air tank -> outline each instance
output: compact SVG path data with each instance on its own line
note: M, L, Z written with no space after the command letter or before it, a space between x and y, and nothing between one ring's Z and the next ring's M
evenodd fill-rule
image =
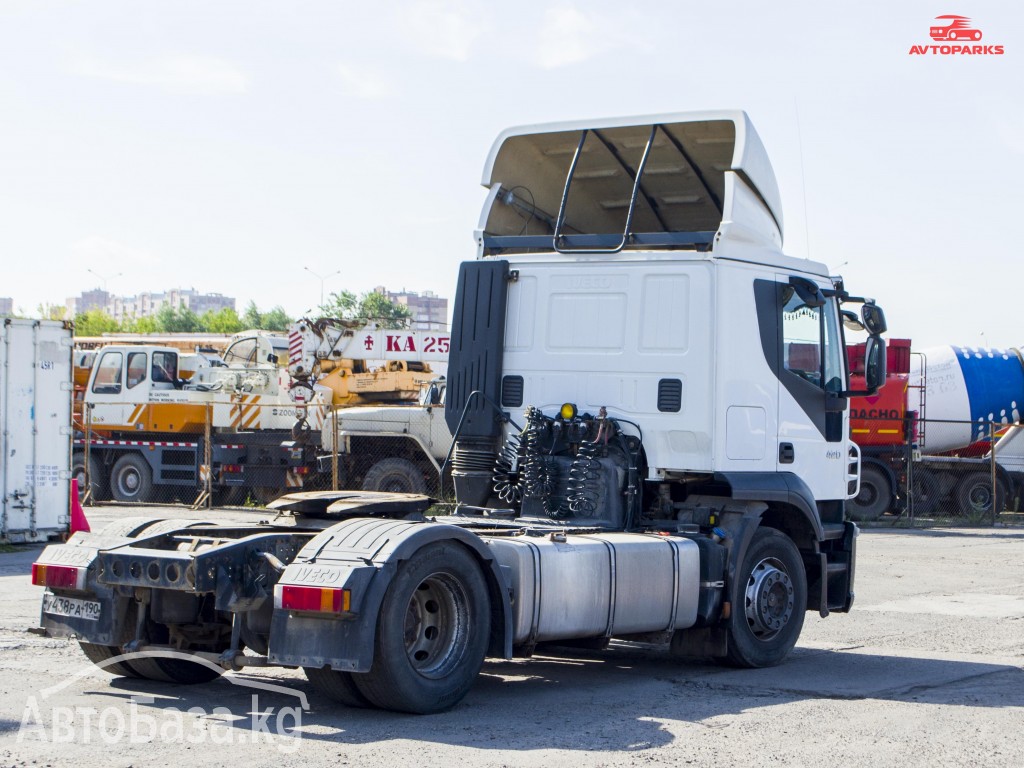
M990 349L949 345L922 350L912 356L908 406L927 420L918 445L923 453L934 454L957 450L989 437L988 423L993 422L1006 424L1018 421L1024 406L1024 362L1018 349ZM922 366L925 397L923 408L920 402L922 374Z

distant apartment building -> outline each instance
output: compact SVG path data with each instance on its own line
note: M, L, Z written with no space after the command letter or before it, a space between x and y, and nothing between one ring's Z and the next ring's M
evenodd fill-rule
M0 316L8 316L13 315L14 310L13 307L13 299L8 297L0 297Z
M113 296L100 289L84 292L78 297L68 299L66 304L70 317L94 309L101 309L119 322L129 319L136 319L155 316L166 304L180 310L186 308L199 315L204 314L208 311L218 312L225 308L236 309L236 299L216 293L204 294L191 289L172 289L162 292L144 292L131 296Z
M448 299L437 295L430 291L426 291L422 293L404 291L400 292L390 292L383 286L377 286L374 291L385 296L393 303L407 307L411 314L411 327L415 330L428 330L443 331L448 329Z

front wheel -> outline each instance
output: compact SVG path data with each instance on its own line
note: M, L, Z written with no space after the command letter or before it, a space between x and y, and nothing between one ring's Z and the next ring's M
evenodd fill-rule
M88 463L88 473L86 469L85 452L75 452L72 457L71 475L78 481L79 501L83 501L87 488L86 480L87 474L89 486L92 492L91 497L94 501L102 500L106 495L105 479L102 474L101 464L94 455L90 455Z
M793 648L801 631L807 606L807 590L806 575L799 551L788 537L775 529L761 527L755 533L737 573L737 588L728 627L728 645L727 660L735 666L751 668L772 666L781 662Z
M892 498L892 489L886 473L880 468L871 464L865 464L861 470L860 489L857 496L847 501L846 505L847 517L855 522L868 522L878 519L885 513L889 506Z
M361 490L400 493L425 494L427 490L423 472L412 462L402 458L392 457L380 461L373 465L366 473Z
M383 709L423 714L445 711L461 701L473 684L482 666L489 640L490 600L487 585L479 564L469 551L456 542L444 541L425 546L401 565L385 596L378 618L373 663L368 673L351 676L355 684L368 701Z

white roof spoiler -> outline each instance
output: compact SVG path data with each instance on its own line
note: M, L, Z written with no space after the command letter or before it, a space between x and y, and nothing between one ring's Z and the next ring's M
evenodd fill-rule
M743 229L748 242L752 234L780 248L782 237L782 208L776 179L763 145L745 112L736 110L655 115L513 127L498 135L484 166L482 184L490 190L477 233L483 254L501 252L509 249L605 252L634 248L712 248L716 234L727 224Z

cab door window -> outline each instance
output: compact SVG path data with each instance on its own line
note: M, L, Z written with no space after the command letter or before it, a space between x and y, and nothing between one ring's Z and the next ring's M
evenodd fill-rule
M820 308L807 306L795 291L787 291L790 295L785 300L782 310L783 352L784 368L820 388L822 380L823 340Z
M122 364L123 360L121 352L108 351L103 354L98 362L92 390L96 394L119 394L122 389Z
M127 388L131 389L147 380L147 354L143 352L132 352L128 354L127 375Z
M165 352L154 352L152 356L152 379L155 384L169 385L172 387L177 387L177 358L176 354Z

